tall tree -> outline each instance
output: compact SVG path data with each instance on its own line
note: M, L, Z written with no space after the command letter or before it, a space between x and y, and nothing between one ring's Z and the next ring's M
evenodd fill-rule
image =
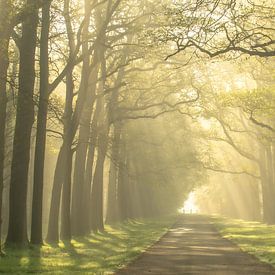
M72 231L73 235L83 235L85 231L83 224L84 224L87 217L84 213L89 210L86 208L84 196L87 191L85 187L85 171L90 133L90 126L96 94L97 82L99 67L97 63L99 46L97 42L95 46L93 65L95 64L90 72L89 68L90 64L89 45L89 28L91 13L91 5L90 1L85 1L85 23L83 27L83 51L84 59L82 72L85 83L85 89L87 89L87 95L80 118L79 135L79 139L76 152L74 174L72 198Z
M113 132L112 145L111 152L109 176L108 189L108 196L107 207L106 222L107 224L111 224L117 221L118 219L118 215L117 194L117 182L118 176L119 156L119 152L121 140L122 124L121 122L116 122L113 126Z
M7 98L7 73L9 62L9 56L8 52L9 46L9 42L12 28L11 24L12 10L12 6L11 1L1 0L0 3L0 235L1 237L2 213L2 201L4 181L4 171L5 149L5 138L6 120ZM1 251L1 240L0 243L0 253Z
M28 182L28 174L30 155L30 142L32 127L34 120L34 104L33 99L35 76L35 54L37 38L38 14L38 9L36 6L35 0L27 0L25 4L29 7L27 16L22 24L22 36L20 40L20 47L19 88L18 93L16 119L13 147L13 153L11 171L10 196L9 225L7 242L12 243L23 244L28 241L27 234L27 227L26 206Z
M45 149L46 145L46 131L48 107L49 93L49 49L48 45L49 41L50 13L51 1L46 1L42 8L42 25L40 43L40 78L39 101L37 120L37 124L36 141L34 163L34 176L33 191L32 210L31 233L31 243L37 244L41 244L43 242L42 231L42 214L43 196L44 174Z

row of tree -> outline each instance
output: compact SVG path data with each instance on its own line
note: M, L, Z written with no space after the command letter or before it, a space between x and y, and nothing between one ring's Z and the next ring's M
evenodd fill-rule
M50 242L58 242L59 238L70 241L72 235L77 236L104 230L104 199L105 195L104 168L108 167L107 157L110 163L107 222L115 222L136 217L146 217L174 210L178 207L180 199L165 202L168 186L172 197L181 194L172 175L180 173L172 170L166 173L167 183L160 185L161 174L156 172L169 160L169 154L163 158L156 155L144 159L145 148L136 147L133 142L133 136L126 122L134 119L153 118L173 110L180 104L167 99L174 85L162 86L160 94L155 93L167 79L165 74L155 76L154 80L148 78L148 72L153 76L156 69L162 62L144 60L146 49L141 33L152 21L152 12L155 7L150 1L78 1L1 1L1 23L3 38L1 57L5 61L0 64L5 65L1 70L1 113L1 192L0 196L4 198L3 225L7 230L6 243L25 244L30 240L34 244L42 244L46 231L46 240ZM51 154L50 147L58 154L51 161L55 160L53 182L49 183L49 171L44 171ZM156 163L149 173L154 173L155 177L150 177L143 171L150 162ZM194 101L186 95L181 104ZM147 77L147 83L142 83L142 77ZM142 129L142 124L135 124L138 128ZM186 191L191 188L179 188ZM4 148L11 148L10 152Z
M261 183L258 195L263 203L264 220L271 223L275 222L275 206L273 202L275 187L274 117L270 110L274 109L274 94L268 81L258 81L255 87L248 87L235 93L224 93L225 85L217 85L218 79L213 78L215 70L220 70L224 63L211 67L223 56L240 59L243 63L260 68L273 65L274 45L272 23L274 11L272 3L247 2L240 5L234 1L188 1L184 4L173 1L157 1L90 0L74 1L37 0L13 1L0 0L0 201L0 212L7 243L26 244L29 240L34 244L41 244L45 238L50 242L56 242L98 231L104 231L104 222L113 223L131 218L150 217L175 211L193 188L205 181L205 170L233 174L245 174ZM240 155L250 161L244 169L232 169L222 166L221 158L216 159L210 145L214 141L224 141ZM206 131L200 127L207 121L213 123L214 130ZM232 78L225 82L230 91L235 91ZM256 57L247 61L239 54L244 54ZM250 28L256 17L260 19L254 29ZM260 155L251 151L256 145Z

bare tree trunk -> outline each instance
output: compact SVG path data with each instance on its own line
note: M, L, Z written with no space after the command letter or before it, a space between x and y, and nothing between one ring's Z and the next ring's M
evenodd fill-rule
M119 152L121 137L122 125L119 123L114 123L113 138L111 156L111 161L109 174L108 193L107 212L106 219L106 223L111 224L116 222L118 218L118 214L117 187L118 172L119 160Z
M34 178L32 208L31 238L31 243L36 244L43 244L42 229L42 214L43 196L44 174L45 148L46 146L46 135L47 115L48 111L49 89L49 84L48 79L49 75L49 71L48 56L49 58L48 49L49 32L50 22L50 9L51 3L50 1L46 1L42 8L42 25L40 45L40 92L38 113L37 122L36 144L35 149L34 176Z
M107 120L106 115L106 110L105 106L103 90L104 84L104 79L101 83L100 88L101 93L99 99L98 97L97 106L99 114L99 118L97 130L98 132L98 143L97 158L94 175L92 187L91 198L91 229L95 232L100 231L104 231L103 216L103 182L104 164L107 151L108 143L108 137L109 129Z
M38 16L38 10L34 8L35 0L27 0L27 5L29 5L30 9L27 17L22 24L22 37L20 43L20 57L19 80L19 87L17 105L17 112L14 139L13 148L13 154L11 170L10 199L9 226L7 241L9 243L23 244L28 242L27 234L26 211L26 206L28 179L28 172L30 156L30 142L32 127L34 120L34 109L33 98L35 75L35 55L37 34Z
M270 161L267 155L268 151L267 153L263 145L260 150L260 169L261 181L262 191L263 211L263 221L269 224L273 224L274 222L274 202L273 204L275 194L270 181L269 172L268 170L269 166L268 161Z
M251 182L252 200L252 220L259 221L261 221L261 213L260 196L260 189L259 182L258 180L256 181Z
M2 252L1 236L2 230L2 201L4 181L4 172L5 150L5 138L6 122L7 100L7 72L9 64L8 50L9 46L11 28L9 23L11 18L10 19L11 13L11 1L1 0L0 3L0 255Z
M118 200L118 181L120 165L120 156L122 128L122 124L119 122L115 122L117 113L118 102L119 92L119 87L123 79L125 72L124 68L120 68L118 72L117 78L115 82L115 86L117 87L113 92L109 103L108 116L109 124L113 123L114 131L114 136L113 140L111 158L111 162L109 174L108 195L107 210L106 223L113 223L118 220L119 209ZM121 63L125 65L127 58L127 50L125 50L123 55L121 59ZM127 43L131 44L132 40L132 36L127 37Z
M272 151L271 144L267 146L266 151L267 170L267 181L269 192L269 199L270 209L269 213L270 217L269 223L271 224L275 224L275 188L273 172L273 164Z
M72 174L71 176L72 170L72 156L71 143L67 143L65 148L66 151L65 156L66 154L64 172L65 173L64 178L64 182L62 191L62 198L61 219L61 229L60 236L62 240L71 240L71 219L70 215L71 213L70 209L71 203L71 190Z
M129 199L128 186L127 187L128 183L129 185L127 173L128 175L127 166L127 159L126 146L125 141L122 141L121 143L119 155L118 177L117 195L118 205L118 215L119 221L124 221L128 219L129 218L128 211L129 211L128 206L129 208L128 199Z
M91 82L92 87L89 90L80 119L79 139L76 152L75 163L73 186L72 195L72 207L71 211L72 229L72 234L77 236L82 234L82 217L83 213L82 204L82 200L84 180L84 175L87 151L89 139L90 122L92 113L95 94L97 75L97 69L92 71ZM90 62L90 57L88 51L89 44L88 41L89 27L91 12L91 5L90 1L85 0L85 19L82 36L83 40L83 46L82 44L83 53L86 57L84 59L82 73L86 75L85 84L86 88L88 89L89 70Z
M93 170L95 158L95 149L97 141L97 126L100 113L100 109L98 105L99 104L96 104L96 108L93 117L90 129L90 134L89 147L86 164L85 171L84 195L83 200L83 209L85 209L83 214L83 218L84 224L83 223L84 230L86 234L90 232L91 228L91 195L93 176Z
M72 234L78 236L84 235L86 232L84 224L85 224L87 218L84 213L87 211L85 200L86 192L89 192L85 186L85 170L86 164L89 145L90 130L90 126L95 98L95 94L97 81L98 70L98 66L95 67L91 74L90 83L90 88L81 118L80 124L79 135L78 147L76 153L75 165L74 174L74 180L72 196ZM87 168L92 170L92 167Z
M70 216L71 194L71 190L72 156L72 146L74 135L72 130L73 124L72 125L73 107L73 95L74 87L72 71L67 74L66 81L66 100L64 116L64 138L63 145L64 151L63 184L62 192L61 225L61 238L64 240L71 240L71 225Z
M100 133L98 137L98 155L95 170L92 188L92 192L91 205L92 203L91 212L91 227L94 232L100 231L104 231L103 214L103 182L104 164L107 150L108 140L108 132L106 129L105 131Z
M49 220L47 238L46 238L48 242L53 242L55 243L59 241L59 213L61 197L61 192L64 179L65 159L66 161L65 154L64 145L62 145L59 152L56 165L55 170L53 185L51 203L50 205Z

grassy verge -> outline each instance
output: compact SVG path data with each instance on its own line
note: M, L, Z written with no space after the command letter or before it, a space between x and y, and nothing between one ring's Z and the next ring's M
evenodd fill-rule
M112 227L106 226L106 233L92 234L86 237L74 239L71 243L59 243L59 245L53 246L48 244L40 247L33 246L27 249L6 248L6 252L7 256L0 259L0 273L5 273L24 274L31 273L36 274L40 273L57 274L110 274L133 260L147 248L161 237L175 221L176 217L167 217L160 220L141 220L128 222Z
M242 250L251 254L255 256L260 260L267 263L271 264L275 267L275 226L272 226L257 222L238 220L216 217L212 217L213 222L221 234L226 238L231 240L239 246Z

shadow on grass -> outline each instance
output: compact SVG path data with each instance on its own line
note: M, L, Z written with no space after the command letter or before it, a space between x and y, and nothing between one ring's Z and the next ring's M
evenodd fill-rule
M245 251L254 255L262 261L275 265L275 226L273 226L257 222L246 221L222 218L213 218L214 223L215 225L223 236L231 240L238 245Z
M46 244L42 246L29 246L28 248L8 247L6 249L7 256L0 260L0 272L5 274L12 273L21 274L32 273L36 274L46 272L53 274L65 274L77 272L93 272L97 274L102 274L105 272L110 272L120 268L134 259L142 252L162 235L175 219L170 217L160 221L130 221L112 226L106 226L106 231L102 233L96 233L83 237L74 238L71 242L61 242L57 245L51 244Z

